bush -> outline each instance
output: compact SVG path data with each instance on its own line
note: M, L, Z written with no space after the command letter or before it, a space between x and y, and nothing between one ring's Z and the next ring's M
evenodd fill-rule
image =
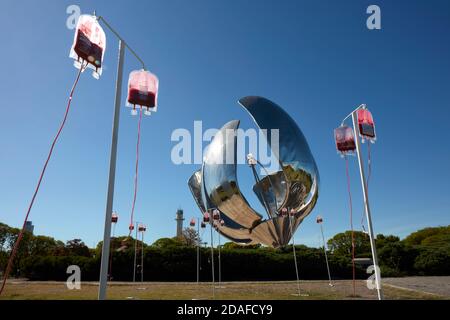
M418 254L418 251L412 247L407 245L402 242L395 242L391 243L388 243L379 250L379 254L380 268L384 268L391 276L402 276L414 273L414 263L416 258Z
M70 265L76 265L80 267L81 271L81 277L82 281L89 281L98 280L99 276L99 265L98 261L92 258L79 256L38 256L26 258L22 263L22 270L21 268L22 275L31 280L46 280L65 281L69 275L66 273L67 269Z
M422 251L415 261L414 268L422 275L435 275L437 276L442 275L450 275L450 254L446 250L442 249L432 250L427 249Z
M70 240L65 244L50 237L38 236L26 233L23 239L11 271L11 276L20 276L35 280L53 280L64 281L69 276L66 272L68 265L78 265L81 269L82 281L97 281L99 277L101 250L101 241L95 250L89 248L79 239ZM450 275L450 227L425 228L400 241L398 237L378 235L376 242L379 254L380 265L383 276L423 275ZM296 276L294 264L292 246L276 249L259 246L241 246L231 243L227 243L221 248L222 280L226 281L277 280L294 280ZM187 243L173 238L163 238L156 241L150 246L144 245L144 281L196 281L197 248L191 242ZM336 235L329 240L330 250L328 256L332 279L350 279L352 275L351 244L351 232L347 231ZM131 237L114 237L111 242L112 266L111 273L114 280L129 281L133 279L134 246L135 240ZM300 279L328 279L323 248L312 248L302 245L295 245ZM0 223L0 244L4 244L0 252L0 272L4 269L19 230ZM210 248L200 248L200 260L201 264L200 281L210 281L212 277ZM367 235L355 231L356 249L356 257L371 257L370 246ZM365 280L368 276L364 267L356 264L356 277ZM136 277L140 279L141 244L138 240L137 272ZM218 278L218 252L217 247L214 251L216 279Z

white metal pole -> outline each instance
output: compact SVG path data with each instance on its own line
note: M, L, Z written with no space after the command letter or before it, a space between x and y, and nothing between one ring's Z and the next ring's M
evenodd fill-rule
M115 176L117 153L120 111L122 82L123 74L124 52L124 42L119 39L118 65L117 70L115 90L115 104L113 116L112 143L111 143L109 177L107 196L105 217L104 230L102 253L101 262L99 285L98 299L102 300L106 299L106 294L107 284L110 247L111 225L113 201L114 194Z
M135 230L136 228L135 235L135 241L134 250L135 248L134 255L133 273L133 282L135 282L136 273L137 255L137 248L138 230L138 224L139 223L135 222Z
M327 254L326 243L325 244L325 239L323 231L322 223L320 223L321 235L322 233L323 246L326 262L327 269L329 280L329 285L332 286L333 286L331 279L331 275L329 265Z
M142 242L141 246L142 250L141 257L141 282L145 281L144 280L144 263L143 265L144 259L144 230L142 233Z
M292 242L293 251L295 266L296 273L297 285L298 294L300 297L300 290L299 277L297 261L296 254L294 237L292 225L292 220L293 216L292 218L289 211L288 213L289 217L289 223L291 232Z
M221 236L219 231L217 231L218 235L218 254L219 272L219 287L221 287Z
M211 242L211 258L212 276L212 281L213 295L213 299L215 299L215 282L214 259L213 240L213 221L212 210L210 213L210 224Z
M200 240L201 242L200 235L200 220L201 219L197 218L197 284L199 284L199 280L200 264Z
M112 265L114 249L114 242L112 242L110 252L110 260L109 264L108 279L110 282L112 279ZM116 238L115 237L115 233L116 223L114 223L112 227L112 239Z
M364 203L367 221L373 261L378 299L381 300L383 299L383 295L381 283L381 278L379 266L375 241L372 224L369 202L367 187L365 176L364 169L361 152L361 143L359 137L359 129L357 121L357 110L352 112L352 117L354 133L355 136L356 148L359 166L361 181L363 191Z

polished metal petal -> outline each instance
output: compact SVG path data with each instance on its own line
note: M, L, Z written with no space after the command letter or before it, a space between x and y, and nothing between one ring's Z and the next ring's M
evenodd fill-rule
M253 187L253 191L257 196L262 205L266 202L270 212L271 217L274 218L278 216L278 213L284 203L284 199L286 199L287 195L286 180L285 175L283 171L279 171L274 173L266 175L265 177L260 180L260 183L256 183Z
M261 97L254 96L250 96L239 99L239 102L250 114L260 129L266 134L267 142L278 159L282 168L288 188L286 196L280 208L286 208L290 211L292 208L295 212L295 217L304 218L309 214L316 204L318 196L319 176L317 167L305 137L296 123L281 107L269 100ZM271 146L272 141L271 137L273 129L278 129L279 141L277 149Z
M269 215L268 219L264 220L260 214L253 209L240 191L237 179L236 142L237 142L236 131L239 126L239 121L233 120L224 125L215 136L207 149L201 170L194 173L188 183L192 193L201 211L216 208L221 211L221 216L225 222L223 226L217 226L217 230L232 241L249 244L258 243L273 247L279 247L288 244L293 234L304 219L313 209L318 199L319 174L315 162L305 138L294 120L280 107L274 103L262 97L245 97L238 101L251 115L260 129L264 129L268 143L279 162L281 170L267 175L254 185L253 190L262 204L266 207ZM279 142L278 149L272 145L272 129L278 129ZM292 217L280 214L284 208L293 213Z
M223 219L225 223L224 226L218 226L218 231L223 235L232 241L243 245L248 244L256 244L249 236L249 230L244 228L233 221L221 213L221 219ZM204 199L205 195L202 192L202 187L201 170L199 170L194 172L192 176L189 178L188 183L189 188L199 209L202 214L206 211L207 206L211 207L211 204L207 205Z
M252 237L260 243L272 247L276 248L284 246L288 244L292 236L291 232L290 223L290 216L278 216L278 217L266 220L262 222L252 230ZM299 218L295 219L293 216L291 219L292 225L292 229L293 233L302 221L303 219Z
M224 125L217 133L212 140L206 151L202 170L203 180L206 195L213 205L218 209L227 217L246 229L250 229L257 225L261 220L262 216L252 209L239 189L236 172L237 167L236 150L237 141L236 130L239 126L239 121L233 120Z
M202 196L202 187L201 170L196 170L193 174L189 179L188 181L188 185L191 192L197 205L202 213L206 212L205 204L204 204Z

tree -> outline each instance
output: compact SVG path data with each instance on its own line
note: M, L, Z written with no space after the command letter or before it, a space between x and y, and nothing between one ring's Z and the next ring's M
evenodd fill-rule
M60 241L56 241L54 238L40 235L34 236L30 238L28 245L28 250L31 255L59 255L63 254L64 250L64 243Z
M333 254L341 256L345 256L350 257L352 253L352 231L345 231L347 232L337 234L327 242L329 248ZM363 256L370 255L371 251L369 236L362 232L358 231L354 231L355 250L355 254L359 256Z
M442 249L438 249L432 250L428 249L422 251L415 261L414 266L421 274L426 275L449 275L450 258L450 254L446 250Z
M46 236L37 236L26 232L20 246L11 272L12 276L23 276L33 280L66 280L67 265L78 264L83 271L83 280L94 280L98 279L102 241L95 251L88 248L81 239L68 240L66 245L62 242ZM395 236L377 235L376 243L380 260L380 266L384 275L396 276L411 275L450 275L450 254L449 227L422 229L401 241ZM224 278L235 280L288 280L294 277L292 245L288 245L282 248L276 249L259 245L240 245L228 241L222 248ZM146 280L171 281L183 281L196 279L196 248L192 245L199 234L185 230L185 240L174 238L161 238L145 248L144 253ZM348 279L352 277L351 250L351 230L336 235L328 241L331 251L328 257L333 277ZM135 239L126 236L111 238L114 279L128 281L133 278L129 268L133 264ZM295 247L302 271L301 276L307 279L327 279L325 257L321 248L311 248L300 244ZM3 244L0 251L0 271L4 268L20 230L0 223L0 245ZM368 235L361 232L355 231L356 255L360 257L371 257ZM211 251L207 248L200 248L202 270L209 269ZM356 265L357 278L367 278L365 271ZM203 273L202 280L208 280L211 274ZM118 250L125 243L125 250ZM140 240L137 248L141 247Z
M9 230L10 228L6 224L0 223L0 251L2 251L7 241L8 236L9 234Z
M179 240L185 245L188 246L196 246L198 242L200 242L201 241L200 236L197 231L191 228L185 228L182 232L182 234Z
M221 246L225 249L257 249L261 247L261 245L260 244L250 245L245 245L239 244L232 242L227 242Z
M111 237L111 241L110 243L111 249L115 252L126 251L130 251L130 250L134 251L135 240L133 237L129 236L121 236L119 237ZM95 249L95 255L100 256L102 251L103 241L99 241ZM142 244L138 239L137 244L139 248L140 248ZM144 248L146 246L145 242L144 244Z
M434 242L440 242L445 245L450 246L448 240L450 237L450 226L443 227L435 227L425 228L417 231L411 234L404 239L404 242L410 245L424 245L431 246L435 244Z
M376 237L376 245L377 249L380 249L384 247L385 245L393 243L396 243L400 241L400 238L396 236L393 235L385 236L382 234L378 234Z
M175 238L161 238L157 240L152 244L153 247L162 248L174 247L183 245L181 241L179 239Z
M395 242L389 242L384 245L378 252L381 267L382 266L388 267L391 274L391 276L396 276L405 275L413 273L414 267L414 262L417 256L418 252L412 247L402 242L399 241Z
M89 249L81 239L75 239L67 241L66 246L66 250L68 251L69 255L82 256L89 257L90 255L90 251Z

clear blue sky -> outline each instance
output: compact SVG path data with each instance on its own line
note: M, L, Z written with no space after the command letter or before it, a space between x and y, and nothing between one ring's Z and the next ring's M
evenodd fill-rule
M146 238L149 242L175 233L175 210L183 208L187 219L200 214L185 183L197 165L173 165L170 158L172 131L177 128L193 129L193 120L202 120L204 128L216 128L233 119L240 119L243 129L254 126L248 115L236 102L241 96L263 95L284 107L297 122L308 140L321 175L320 198L315 209L297 231L296 242L319 246L319 230L315 222L316 214L324 217L327 236L349 229L349 219L344 161L336 154L332 131L355 106L365 102L373 113L377 126L378 142L372 147L373 169L370 192L375 232L403 236L422 227L449 224L450 192L449 108L450 92L450 1L236 1L179 0L149 1L3 1L0 13L1 60L0 90L2 98L0 116L0 221L16 227L21 224L50 144L64 112L68 93L77 72L68 56L74 31L66 28L66 7L77 3L85 14L96 11L107 18L145 60L148 66L160 79L159 112L143 121L139 191L135 216L149 226ZM76 92L67 124L56 148L30 218L35 225L35 233L49 235L62 240L81 238L91 247L102 238L106 193L118 41L107 31L107 45L103 75L98 82L88 73L83 74ZM114 209L120 214L116 234L125 234L131 205L137 118L131 116L125 106L126 80L123 89ZM355 225L358 229L363 206L356 158L351 158L350 170L355 214ZM366 9L371 3L381 6L382 30L370 31L366 28ZM249 173L245 167L239 168L244 192L251 201L255 200L248 181ZM134 58L126 53L125 76L139 66Z

